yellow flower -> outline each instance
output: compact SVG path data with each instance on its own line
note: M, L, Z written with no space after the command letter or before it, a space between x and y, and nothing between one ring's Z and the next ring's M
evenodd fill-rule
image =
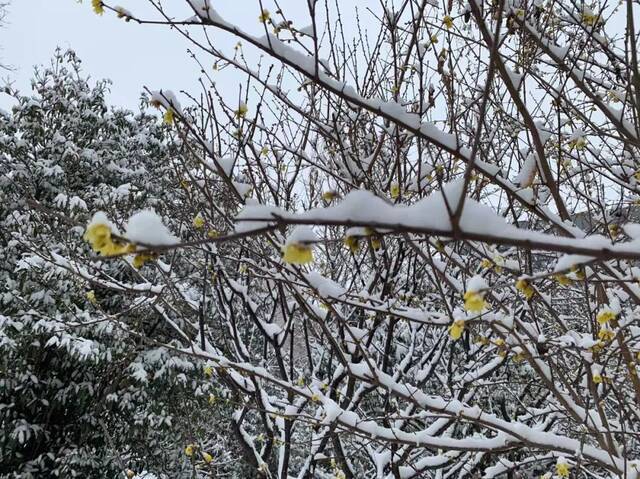
M322 193L322 199L326 202L330 202L337 198L339 196L337 192L333 191L327 191Z
M174 124L174 111L172 108L168 108L170 109L167 109L163 116L163 120L165 124L170 125Z
M94 305L98 304L97 303L97 302L94 290L91 290L86 293L86 297L89 302Z
M435 44L438 43L438 39L437 35L433 34L430 38L431 43Z
M91 244L92 248L96 251L105 246L109 242L111 242L111 230L109 226L105 224L100 223L96 223L88 227L83 235L83 239Z
M570 278L563 274L557 274L553 275L553 277L559 284L563 286L567 286L571 285L572 281Z
M443 23L447 29L451 29L453 26L453 19L449 16L448 15L444 17L443 22Z
M200 215L198 214L193 220L193 226L197 229L199 229L203 227L205 223L205 219Z
M489 343L489 342L488 338L482 335L480 335L476 337L474 341L476 344L483 345L488 345Z
M217 238L219 237L219 233L217 230L211 229L207 231L207 236L212 239Z
M580 150L584 149L587 143L586 139L582 137L579 137L574 139L569 142L570 149L573 149Z
M305 383L305 381L304 377L300 376L297 381L297 385L300 387L304 387Z
M148 261L152 261L156 258L156 254L152 253L140 253L135 256L132 263L134 267L134 268L139 269L143 267Z
M463 297L465 303L464 305L465 309L469 312L476 313L480 313L487 306L487 302L484 299L484 294L474 291L467 291Z
M535 293L535 289L531 286L527 280L523 279L519 279L516 283L516 289L519 291L524 295L527 300L531 299L534 295Z
M208 365L203 368L203 371L206 377L210 377L209 378L213 376L213 370L212 366Z
M244 103L240 103L239 107L238 108L235 112L236 117L239 118L245 118L246 115L248 111L248 106Z
M488 258L485 258L481 261L480 266L484 269L488 269L492 268L493 264Z
M394 182L393 182L390 187L390 194L392 199L397 199L400 195L400 187L398 183Z
M354 254L358 253L360 247L358 238L354 236L347 236L343 241L344 245Z
M210 393L208 399L208 403L211 405L215 404L217 402L217 398L214 394Z
M196 447L196 445L192 444L188 444L185 448L184 452L187 457L192 457L195 451Z
M608 308L603 308L597 315L597 320L600 325L604 325L615 319L617 315L616 313Z
M453 324L449 327L448 331L450 336L454 341L460 339L464 330L465 324L464 320L457 320L453 322Z
M270 20L270 13L267 9L263 9L259 17L259 22L264 23Z
M313 262L313 255L311 246L305 244L299 243L291 243L284 246L283 251L283 259L286 263L293 264L300 264L298 265L307 264Z
M204 463L210 464L213 460L213 459L212 455L206 452L203 452L202 454L203 460L206 462Z
M99 15L103 15L104 13L104 8L103 4L101 0L92 0L92 7L94 12Z
M566 463L566 461L558 459L558 461L556 465L556 471L558 476L566 478L569 477L569 472L570 468L569 464Z
M599 374L593 374L592 378L594 383L597 384L603 383L602 382L603 380L601 375Z
M612 239L616 239L619 236L620 232L620 227L616 224L611 224L608 226L608 230L610 235Z
M263 146L260 153L262 156L266 156L269 152L268 148L265 146Z
M582 14L582 20L586 25L591 26L595 25L598 19L598 15L594 14L593 12L589 10L585 10Z
M311 399L312 402L316 402L316 403L320 402L320 397L317 393L313 393L315 394L312 394Z
M615 334L610 328L603 327L599 330L598 334L598 338L601 340L606 342L614 340Z

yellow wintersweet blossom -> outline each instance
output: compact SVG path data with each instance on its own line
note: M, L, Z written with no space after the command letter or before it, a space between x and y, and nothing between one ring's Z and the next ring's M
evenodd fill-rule
M263 146L260 152L261 155L263 156L267 156L269 152L269 149L265 146Z
M564 458L558 458L558 460L556 466L556 472L559 477L563 477L565 478L569 477L570 466L569 465Z
M92 7L94 12L99 15L103 15L104 13L104 9L103 2L100 0L92 0Z
M206 377L211 378L213 375L213 370L212 366L208 365L203 368L203 371Z
M90 243L94 251L98 252L102 248L108 243L112 241L111 238L111 230L109 226L105 224L101 223L97 223L88 227L83 237L84 240Z
M484 269L488 269L492 268L493 264L488 258L485 258L481 260L480 266Z
M213 456L210 454L206 452L202 452L202 457L205 463L210 464L213 460Z
M463 297L465 310L472 313L480 313L487 306L487 302L484 299L484 293L473 291L466 291Z
M97 302L94 290L91 290L86 293L86 297L89 302L94 305L98 304L97 303Z
M89 243L94 251L104 256L113 256L135 251L135 245L123 243L118 241L114 241L110 227L103 223L95 223L88 227L83 236L83 239Z
M448 329L449 334L450 336L454 341L460 339L464 330L465 324L464 320L457 320L453 322L453 323Z
M620 229L619 225L615 224L609 224L608 229L609 233L612 239L616 239L620 234Z
M449 29L453 28L453 18L447 15L443 19L443 23L447 29Z
M603 308L597 315L596 319L600 325L604 325L615 319L617 315L614 311L608 308Z
M582 14L582 21L587 25L592 26L596 24L599 18L597 14L593 13L590 9L586 9Z
M208 403L211 405L215 404L217 401L217 397L212 393L210 393L208 399Z
M343 241L344 245L353 253L356 254L359 250L360 247L358 238L354 236L347 236Z
M246 115L248 111L248 106L244 103L240 103L239 107L238 108L235 112L236 117L239 118L245 118Z
M270 20L270 13L267 9L263 9L259 17L259 22L264 23Z
M328 191L326 191L322 193L322 199L326 202L330 202L339 197L338 193L332 190Z
M292 264L296 264L300 265L307 264L313 262L313 254L311 246L306 244L298 243L291 243L283 246L283 260L287 263Z
M397 182L393 182L390 187L390 194L392 199L397 199L400 195L400 187L398 183Z
M174 111L172 108L168 108L170 109L167 109L163 116L163 120L165 124L170 125L174 124Z
M311 401L316 403L320 402L320 397L317 393L313 393L311 397Z
M143 267L146 263L155 259L156 259L156 254L149 252L145 253L140 253L135 256L132 263L134 267L134 268L139 269Z
M527 280L523 279L519 279L516 283L516 289L522 293L528 301L530 299L535 295L535 290Z
M569 143L570 150L571 149L581 150L584 149L587 143L586 139L583 137L577 137L579 138L572 139Z
M189 457L192 457L195 451L196 447L196 445L194 444L188 444L185 448L185 455Z
M205 219L199 214L193 219L193 226L197 229L199 229L203 227L205 223Z
M615 336L615 332L612 330L608 328L603 326L599 331L598 334L598 338L603 341L608 342L613 340Z
M594 383L597 384L601 384L603 381L601 374L597 373L594 373L592 377Z
M437 35L433 34L430 38L431 43L435 44L438 43L438 39Z
M569 277L563 274L556 274L552 277L562 286L567 286L571 285L572 281Z
M218 231L214 229L210 229L207 233L207 236L212 239L218 238L220 235Z

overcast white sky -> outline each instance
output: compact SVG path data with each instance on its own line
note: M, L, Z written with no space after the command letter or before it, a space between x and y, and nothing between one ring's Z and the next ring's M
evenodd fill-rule
M14 70L1 76L14 82L14 86L27 93L34 65L48 63L57 45L73 48L83 61L85 72L95 79L109 78L114 82L110 98L111 104L135 108L143 87L193 90L197 88L198 67L186 54L188 43L166 27L141 26L119 20L112 13L98 16L93 13L90 0L78 4L76 0L12 0L5 28L0 29L1 58L3 63L11 65ZM257 0L218 0L215 7L224 17L241 24L248 29L260 27L257 18L259 11ZM307 16L306 2L302 0L279 0L284 11L296 13L299 21L304 23ZM136 14L150 12L146 0L119 0L118 3ZM213 36L216 44L230 51L236 40L223 33L218 33ZM183 0L171 0L165 4L178 8L176 12L184 12L184 19L192 14ZM0 107L6 108L10 105L7 95L0 93ZM264 1L265 6L272 2Z

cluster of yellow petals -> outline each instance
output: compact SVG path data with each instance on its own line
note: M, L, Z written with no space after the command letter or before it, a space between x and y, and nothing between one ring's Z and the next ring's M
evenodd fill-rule
M390 187L390 195L392 199L397 199L400 195L400 187L398 183L397 182L393 182Z
M104 13L104 8L103 4L101 0L92 0L92 7L94 12L99 15L103 15Z
M479 313L483 311L488 305L484 298L484 293L479 292L475 291L466 291L463 296L464 302L464 307L466 311L473 313Z
M115 256L121 254L130 253L135 251L136 247L133 243L125 243L115 240L112 236L111 228L107 225L103 223L96 223L89 226L82 238L89 243L94 251L104 256Z
M188 444L185 448L184 452L187 457L192 457L194 454L197 447L195 444Z
M530 299L535 295L535 290L527 280L523 279L519 279L516 283L516 289L522 293L528 301Z
M447 15L443 19L443 23L447 29L449 29L453 28L453 21L452 17Z
M205 224L205 220L201 215L197 215L193 220L193 226L197 229L198 229L202 228Z
M562 286L568 286L572 284L572 281L567 275L563 274L556 274L552 277Z
M565 478L569 477L569 474L570 468L569 464L564 461L558 461L556 465L556 472L559 477L563 477Z
M597 374L593 374L592 378L594 383L597 384L599 384L603 382L603 380L601 374L595 373Z
M603 326L607 324L611 321L615 319L618 315L613 311L607 308L604 308L598 313L596 318L599 324Z
M97 301L94 290L91 290L86 293L86 297L89 302L94 305L98 304L97 303Z
M245 103L241 103L238 108L235 112L235 116L238 118L245 118L245 117L248 112L248 108L246 104Z
M263 9L259 17L259 22L262 23L266 23L270 18L270 14L269 10L265 9Z
M137 269L141 268L148 262L157 259L157 255L151 252L137 254L134 258L132 264Z
M615 332L607 327L603 327L599 330L598 334L598 338L603 341L608 342L613 340L615 336Z
M359 240L356 236L347 236L343 241L344 245L354 254L358 253L359 249L360 249Z
M455 320L451 326L449 326L448 331L450 336L454 341L460 339L464 330L465 326L465 321L463 320Z
M283 260L287 263L292 264L296 264L300 265L307 264L313 262L313 254L311 246L306 244L298 243L291 243L283 246Z
M172 125L174 123L175 117L174 111L172 108L168 108L165 113L164 112L163 119L164 123L168 125Z
M205 463L210 464L213 460L213 459L212 455L206 452L202 452L202 457Z

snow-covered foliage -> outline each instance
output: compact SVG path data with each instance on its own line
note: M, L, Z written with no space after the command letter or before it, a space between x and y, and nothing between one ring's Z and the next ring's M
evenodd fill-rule
M17 271L47 262L127 297L105 310L104 321L115 325L143 306L152 308L167 336L154 343L175 353L173 365L203 361L201 389L216 384L232 412L221 419L233 440L225 450L217 429L199 428L184 444L183 458L201 475L229 473L233 477L322 478L637 477L640 457L638 406L640 402L638 303L640 140L636 5L548 1L469 2L387 1L354 14L348 2L299 2L309 20L299 27L281 10L255 5L257 23L236 25L222 18L212 0L154 3L157 18L137 18L133 1L127 19L178 28L198 49L204 94L177 98L178 85L156 85L151 98L178 141L179 157L171 163L181 189L150 193L126 214L72 190L51 192L52 203L71 202L84 222L85 251L72 255L56 251L66 240L31 246L36 255L17 259ZM246 80L239 94L218 91L214 75L232 72ZM149 224L163 240L127 235L123 224L139 209L133 225ZM61 176L60 167L38 155L38 180ZM232 52L221 51L212 40L222 31L240 40ZM56 302L60 294L45 289L29 299ZM209 453L212 445L233 455L234 464ZM90 356L91 342L76 345L80 357ZM89 224L89 216L100 209L105 215ZM134 375L144 382L150 375L138 368Z
M164 320L174 314L162 308L154 297L164 288L153 283L166 273L148 267L139 272L127 263L90 263L82 235L88 221L102 222L108 217L134 240L165 245L171 236L153 209L172 218L171 227L180 229L179 208L184 196L171 161L176 149L157 116L108 108L104 98L109 84L101 82L91 86L80 74L80 61L70 52L58 52L50 67L36 73L30 97L14 92L16 107L0 116L0 297L0 477L74 477L93 478L116 477L124 466L141 471L146 468L173 478L192 467L183 454L184 444L201 428L216 421L216 409L202 410L216 385L202 381L201 361L173 353L174 337ZM106 212L92 215L98 209Z

